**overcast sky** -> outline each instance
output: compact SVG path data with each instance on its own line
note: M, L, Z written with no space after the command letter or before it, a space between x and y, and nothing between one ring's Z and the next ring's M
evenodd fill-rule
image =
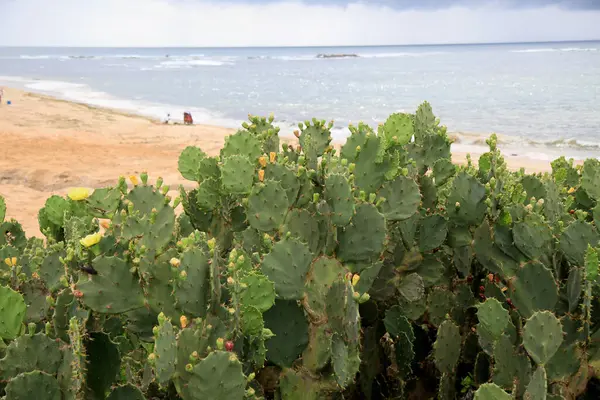
M366 1L326 0L287 1L282 0L0 0L0 45L26 46L274 46L412 44L533 41L600 39L600 0L370 0Z

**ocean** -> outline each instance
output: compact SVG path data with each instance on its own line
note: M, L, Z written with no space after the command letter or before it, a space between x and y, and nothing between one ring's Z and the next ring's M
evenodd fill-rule
M456 150L479 151L490 133L498 133L503 151L539 159L552 159L562 154L573 157L600 157L600 41L580 42L414 46L271 48L0 48L0 84L99 106L103 106L163 119L170 113L172 120L181 120L183 111L191 111L196 122L237 128L248 114L263 115L274 113L283 134L291 134L298 122L314 117L335 121L334 138L341 139L348 134L347 124L362 121L375 127L392 113L401 111L412 112L426 99L449 132L457 134Z

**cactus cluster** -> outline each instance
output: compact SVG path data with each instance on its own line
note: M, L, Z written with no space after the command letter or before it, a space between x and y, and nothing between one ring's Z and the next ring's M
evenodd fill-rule
M395 398L486 399L569 399L597 397L600 374L599 269L600 163L590 159L580 166L562 158L552 162L552 173L530 175L509 171L493 136L488 140L489 152L461 167L450 161L450 139L426 102L413 114L395 113L375 131L363 123L350 127L351 134L339 149L332 142L331 123L315 119L299 124L297 147L280 141L274 119L251 116L240 131L228 137L218 156L210 156L192 145L180 153L179 172L196 186L172 199L161 177L151 183L147 174L120 179L114 187L72 190L66 197L51 196L37 215L45 240L27 238L17 221L4 221L6 205L0 196L0 394L7 399L217 399L390 399Z

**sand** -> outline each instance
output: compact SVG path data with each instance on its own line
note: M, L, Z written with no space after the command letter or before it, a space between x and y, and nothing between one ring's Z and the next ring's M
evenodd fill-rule
M41 236L36 216L48 197L54 194L65 195L71 187L97 188L116 184L119 177L148 171L151 181L160 176L174 189L181 184L188 188L194 187L194 183L183 179L176 168L180 152L188 145L200 146L209 155L217 155L227 135L234 133L233 129L204 125L167 125L159 121L114 110L88 106L9 88L5 88L5 100L11 100L12 105L0 104L0 194L5 198L7 205L7 219L15 218L22 224L28 236ZM549 170L549 163L513 156L506 159L513 170L524 166L529 173ZM465 159L465 154L453 153L454 162L462 163ZM472 153L474 161L478 157Z

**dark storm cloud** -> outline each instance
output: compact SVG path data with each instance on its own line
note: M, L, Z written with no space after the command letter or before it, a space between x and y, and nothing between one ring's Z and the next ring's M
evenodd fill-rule
M462 6L471 8L475 8L487 6L496 6L504 8L537 8L551 6L556 6L566 9L577 9L600 10L600 0L301 0L302 3L313 5L337 5L344 6L350 4L361 3L371 5L378 5L387 6L391 8L404 10L415 9L442 9L457 6ZM279 3L295 0L229 0L229 2L250 4Z

